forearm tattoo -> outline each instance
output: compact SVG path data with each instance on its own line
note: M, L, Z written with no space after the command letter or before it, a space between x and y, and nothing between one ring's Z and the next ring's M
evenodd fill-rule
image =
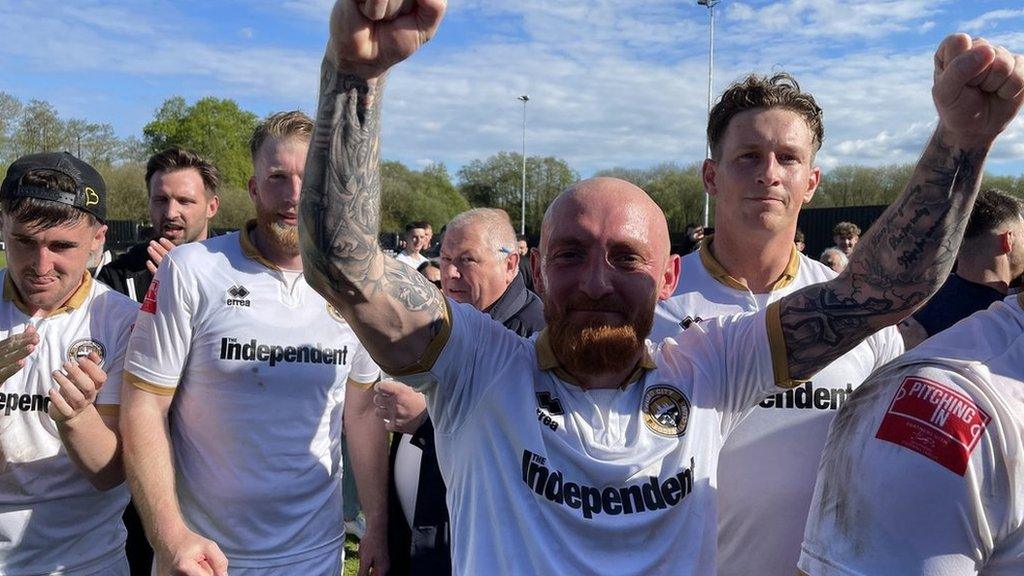
M832 281L807 287L783 299L779 307L791 378L807 378L881 328L896 323L910 314L942 285L953 266L972 206L979 189L986 150L965 150L949 147L937 133L931 140L906 188L859 243L845 272Z
M315 131L311 141L301 196L302 252L304 267L312 285L341 310L389 296L398 306L398 312L433 312L435 319L442 317L443 303L440 292L414 269L386 256L378 244L381 186L379 163L380 131L380 106L384 79L371 88L363 78L341 73L325 62L322 71L320 96Z

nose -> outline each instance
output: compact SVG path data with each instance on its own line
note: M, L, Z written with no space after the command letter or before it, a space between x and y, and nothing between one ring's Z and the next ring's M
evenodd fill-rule
M605 259L601 258L592 257L588 266L584 267L580 281L580 291L591 299L599 299L611 293L612 289L610 276L613 272L613 268Z
M38 276L45 276L51 273L54 268L52 254L46 247L40 247L35 254L34 261L32 267L34 274Z
M758 178L758 183L766 187L777 186L780 182L780 177L779 172L780 166L774 154L767 154L764 158Z
M443 260L440 267L441 269L441 274L442 278L453 279L457 279L461 277L457 266L451 263L444 263Z
M302 185L302 175L296 175L291 178L289 189L290 196L288 198L291 204L297 206L299 201Z

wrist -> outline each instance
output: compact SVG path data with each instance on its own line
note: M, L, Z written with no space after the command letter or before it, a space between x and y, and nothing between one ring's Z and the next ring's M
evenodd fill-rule
M940 120L936 128L935 135L944 146L956 149L968 151L982 151L986 152L991 148L995 141L997 135L969 134L951 129Z

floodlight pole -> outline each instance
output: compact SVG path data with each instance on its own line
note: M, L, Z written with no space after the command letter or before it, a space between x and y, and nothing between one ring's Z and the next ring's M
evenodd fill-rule
M707 99L708 117L710 118L713 102L713 82L714 60L714 8L722 0L697 0L697 4L708 8L709 16L709 51L708 84ZM710 199L706 190L704 194L703 219L703 224L706 228L709 224L709 209ZM711 153L710 142L706 143L706 158L711 159Z
M528 95L524 94L517 98L523 102L523 117L522 140L522 177L521 200L521 217L520 234L525 235L526 192L526 104L530 99Z

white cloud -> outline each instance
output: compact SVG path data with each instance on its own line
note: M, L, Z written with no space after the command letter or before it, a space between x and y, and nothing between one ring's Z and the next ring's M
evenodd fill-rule
M391 74L384 106L384 155L417 166L443 160L453 172L464 162L521 147L522 93L529 93L527 153L563 157L584 174L614 166L646 166L668 161L688 163L703 159L707 77L707 10L679 0L649 0L643 3L601 0L556 3L545 0L452 0L448 20L433 43ZM826 169L840 164L883 164L914 161L924 145L936 115L930 99L932 36L948 25L959 4L945 0L802 0L726 2L717 9L716 92L750 71L790 70L825 108L826 140L819 159ZM228 26L227 38L208 35L166 1L65 3L51 0L0 6L0 80L5 63L15 61L27 68L61 74L84 69L100 78L116 74L132 78L163 98L175 94L213 95L246 101L259 112L299 106L312 112L322 46L297 42L292 30L286 44L247 19ZM250 1L233 3L267 16L282 30L297 22L306 34L329 14L331 0ZM1008 165L1024 144L1024 133L1017 123L994 153L996 165ZM120 107L138 130L154 108L125 101ZM1023 50L1024 33L1007 31L993 40ZM117 100L117 92L104 91L96 97ZM97 121L121 121L94 117L87 111L81 115ZM70 101L65 94L50 101Z
M963 31L974 33L979 33L988 29L993 26L997 27L1006 21L1024 18L1024 9L1001 9L988 12L969 20L960 22L958 25ZM1016 22L1010 25L1016 26Z

